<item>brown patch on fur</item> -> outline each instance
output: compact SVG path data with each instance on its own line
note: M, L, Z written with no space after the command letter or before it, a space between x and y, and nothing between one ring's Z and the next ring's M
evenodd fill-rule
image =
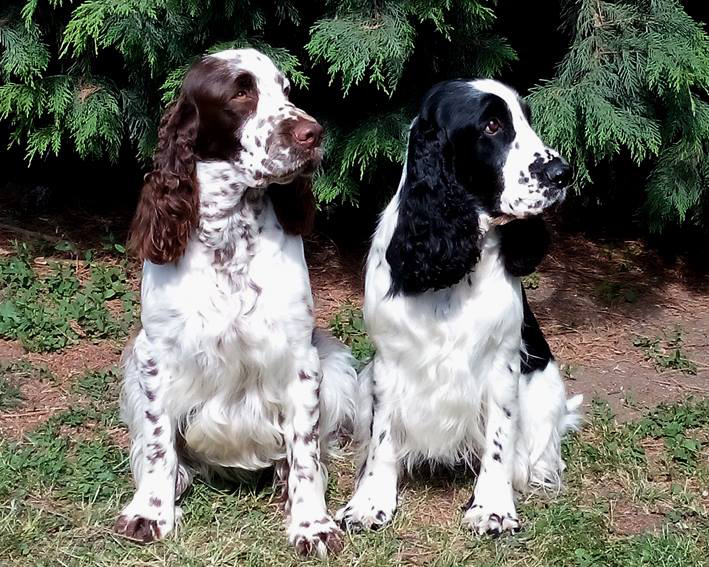
M312 190L312 181L310 177L301 177L286 185L271 185L268 189L268 194L271 199L277 218L286 233L300 235L308 234L312 231L316 210L316 202Z
M187 100L183 94L173 106L168 109L162 119L158 135L158 144L154 160L154 169L146 177L130 232L129 247L141 260L148 260L157 264L174 263L183 255L191 234L197 224L199 205L199 197L194 173L195 167L194 146L199 128L199 118L196 106Z
M160 125L153 170L146 175L135 217L130 230L129 247L141 260L148 260L157 264L176 263L184 253L191 234L197 225L199 212L199 193L195 173L196 159L236 159L241 148L236 133L245 119L256 110L258 94L254 77L249 73L234 74L228 64L215 58L207 57L194 64L186 76L178 100L165 112Z
M156 461L164 459L166 452L163 446L157 443L152 443L148 445L154 448L154 449L152 454L148 456L148 460L149 460L151 464L155 464Z

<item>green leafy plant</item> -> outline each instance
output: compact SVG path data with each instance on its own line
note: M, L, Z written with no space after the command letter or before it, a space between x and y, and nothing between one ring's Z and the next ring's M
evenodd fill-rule
M635 286L618 281L608 280L604 280L596 285L595 290L596 297L605 304L612 305L622 302L631 303L635 303L638 301L640 294L638 290Z
M407 128L425 91L438 80L455 77L496 77L517 59L516 52L496 28L499 10L494 0L329 0L304 6L289 1L185 0L47 0L7 0L0 11L0 120L7 124L8 142L23 149L28 162L52 155L76 153L83 159L118 161L128 147L145 165L155 145L157 124L164 107L174 99L187 69L197 56L227 48L256 47L275 59L306 100L318 100L317 117L327 125L326 158L314 186L321 203L358 202L364 190L390 192L399 178L395 171L402 162ZM644 209L650 228L660 230L672 223L706 223L709 170L709 104L707 100L709 39L700 22L693 21L678 0L562 0L563 35L570 39L570 47L560 53L556 77L538 83L530 95L535 125L547 143L561 149L577 170L577 188L582 191L594 178L613 192L627 190L618 173L632 168L645 191ZM554 21L539 34L557 34Z
M10 144L23 147L28 161L75 151L81 158L118 160L122 149L130 144L139 160L148 161L155 143L158 119L165 105L174 100L189 64L202 54L230 48L255 47L273 58L299 89L306 89L323 102L318 117L328 125L329 147L323 171L316 181L315 191L321 202L357 201L363 183L375 179L381 166L402 161L405 133L421 94L431 83L422 66L434 75L458 74L494 75L516 57L507 42L492 31L495 19L491 0L438 0L427 2L405 0L325 2L311 9L276 0L264 2L225 0L80 0L75 2L24 0L9 0L0 11L0 118L9 124ZM439 61L415 53L416 41L436 41ZM344 114L339 104L348 104Z
M636 336L633 340L633 345L643 350L647 359L653 362L657 370L661 371L669 369L674 370L678 370L683 373L693 375L697 373L697 367L696 363L689 359L686 354L682 351L683 335L681 328L678 325L674 330L669 333L664 333L663 339L657 336L652 338L641 336Z
M93 439L70 438L59 433L60 419L53 419L29 435L28 442L0 442L0 462L4 470L0 475L1 484L0 493L5 496L27 490L36 490L42 487L56 487L60 494L73 499L84 500L106 499L114 494L115 487L128 480L127 460L121 450L109 442L103 434Z
M358 360L362 362L366 361L371 358L374 353L374 346L367 335L364 325L362 310L349 303L343 306L335 315L330 322L330 327L334 335L340 339L351 348L353 356Z
M88 265L90 275L86 282L79 282L72 264L59 262L50 267L50 273L45 276L38 276L32 264L32 258L26 249L18 249L18 255L0 260L0 337L20 340L27 349L39 351L57 350L75 342L81 337L98 338L116 338L125 336L135 320L136 312L136 298L128 283L124 265L114 265L91 261ZM112 314L108 306L112 301L115 305Z
M663 439L673 461L685 467L696 467L699 458L704 445L701 440L688 434L688 431L698 428L706 427L709 422L709 403L706 399L697 401L689 399L685 404L662 404L639 422L638 427L638 434Z
M538 272L533 272L533 273L523 277L522 282L524 289L538 289L540 284L540 276Z
M89 397L95 401L104 401L110 397L117 400L118 394L118 375L115 367L108 370L90 372L79 378L75 384L74 388L76 392Z

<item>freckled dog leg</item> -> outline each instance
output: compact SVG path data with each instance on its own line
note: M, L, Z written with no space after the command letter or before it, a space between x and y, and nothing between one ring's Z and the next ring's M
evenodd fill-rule
M392 435L391 410L386 390L380 386L388 378L383 361L375 358L371 405L372 411L371 433L365 458L359 470L355 492L348 504L337 512L336 519L342 526L351 531L358 531L363 528L376 529L390 522L395 512L397 505L398 477L399 469L396 446Z
M162 409L162 378L159 366L139 336L130 355L131 359L126 366L126 381L137 381L140 386L139 394L144 398L128 400L135 406L130 411L143 413L134 417L134 426L138 425L138 431L134 431L132 454L135 460L133 467L137 488L132 500L122 511L115 524L115 531L124 536L146 543L162 538L174 528L175 518L175 503L178 463L175 447L174 425Z
M485 534L498 535L505 531L516 532L521 528L515 508L512 481L514 466L518 406L517 398L519 375L519 358L509 357L513 362L502 362L494 367L487 381L487 409L484 453L482 457L480 472L475 488L464 515L463 523L480 535Z
M309 348L304 356L298 358L298 370L288 389L288 403L285 432L289 467L288 486L288 506L290 513L288 532L289 540L301 555L317 554L321 557L341 551L343 546L342 533L327 512L325 501L326 472L320 459L319 436L320 409L319 402L320 383L322 376L319 360L315 348Z

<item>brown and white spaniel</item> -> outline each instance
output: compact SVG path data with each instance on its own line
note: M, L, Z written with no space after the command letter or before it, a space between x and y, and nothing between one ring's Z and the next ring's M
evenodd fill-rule
M163 538L174 528L178 500L196 474L230 476L274 466L287 491L288 537L299 553L324 555L342 549L342 536L325 505L326 470L322 459L335 432L353 421L356 376L349 351L329 335L314 328L313 303L301 235L313 222L314 200L310 187L311 176L321 159L322 128L313 118L289 102L289 82L269 58L253 49L224 51L199 60L187 74L179 97L162 119L153 171L147 174L130 236L130 245L143 261L141 331L126 347L123 360L124 378L121 408L132 438L131 465L137 491L116 522L117 533L146 542Z

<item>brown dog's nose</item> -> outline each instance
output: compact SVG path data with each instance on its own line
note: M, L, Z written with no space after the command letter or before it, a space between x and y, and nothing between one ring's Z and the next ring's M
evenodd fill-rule
M323 128L318 123L311 120L299 120L292 129L293 136L298 144L303 147L308 149L316 147L320 144L323 132Z

